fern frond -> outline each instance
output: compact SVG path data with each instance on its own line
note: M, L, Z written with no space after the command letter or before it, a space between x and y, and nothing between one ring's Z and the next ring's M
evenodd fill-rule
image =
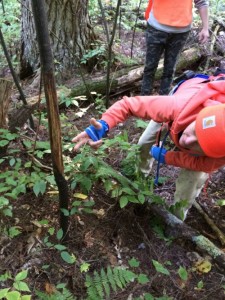
M104 297L103 287L101 277L97 271L94 272L94 277L93 281L97 292L99 296L99 298L103 299Z
M110 287L108 281L106 271L105 273L104 269L101 269L101 276L103 287L104 285L105 292L107 296L108 298L110 294Z
M119 277L119 269L118 268L114 268L113 271L114 279L116 283L119 288L123 289L123 286Z
M115 293L117 290L117 289L113 274L112 270L109 266L107 269L107 276L113 290Z
M88 300L100 300L96 289L94 283L93 279L87 274L86 277L85 285L87 286Z
M118 289L118 288L122 289L127 287L128 283L132 282L137 278L136 274L128 270L121 267L118 267L112 268L108 266L106 271L102 268L99 274L96 270L94 273L94 276L92 277L87 274L85 284L87 288L88 298L87 300L104 300L110 296L110 292L111 288L115 293Z
M59 299L63 300L61 299L69 300L73 300L77 299L75 298L74 297L70 291L66 288L64 288L62 294L63 296L64 297Z
M127 283L133 282L136 277L137 279L137 275L131 271L129 270L124 270L123 276L124 274L124 279L125 279Z
M127 283L124 278L124 269L122 268L118 268L118 272L119 278L123 287L126 287Z

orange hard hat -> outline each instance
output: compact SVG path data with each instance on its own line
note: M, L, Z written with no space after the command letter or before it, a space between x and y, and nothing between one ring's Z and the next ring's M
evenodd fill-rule
M198 141L202 149L207 156L215 158L225 157L225 104L209 106L201 110L197 116L196 121L196 133Z

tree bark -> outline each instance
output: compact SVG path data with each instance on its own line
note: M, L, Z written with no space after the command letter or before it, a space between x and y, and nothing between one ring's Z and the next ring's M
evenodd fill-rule
M0 128L7 128L7 118L9 105L9 101L13 84L13 82L4 79L0 79Z
M9 105L9 101L13 84L13 82L5 79L3 79L1 77L0 82L0 128L7 128L8 126L8 120L7 118ZM5 146L0 147L0 157L4 156L6 153L7 149L7 145ZM0 135L1 137L1 132Z
M45 0L32 0L32 8L34 16L35 22L35 26L37 34L37 39L40 53L40 57L43 80L44 87L47 107L48 117L49 125L48 123L50 141L52 162L54 175L57 185L59 193L59 201L60 205L59 209L60 215L60 225L63 231L63 238L65 239L67 235L68 231L68 216L65 216L63 210L61 209L68 210L69 197L69 193L68 184L64 176L64 167L62 154L61 127L60 121L58 104L54 74L53 57L50 44L50 39L48 29L47 15L45 11Z
M93 42L94 34L90 22L88 12L88 0L75 0L77 1L69 0L65 1L61 0L56 1L46 0L46 4L48 20L48 24L50 35L50 42L54 56L55 68L58 73L70 76L72 72L77 68L77 62L85 52L85 50L90 48L90 44ZM40 66L39 54L33 17L31 7L31 1L25 0L22 3L22 23L21 46L21 70L20 75L22 79L33 73Z

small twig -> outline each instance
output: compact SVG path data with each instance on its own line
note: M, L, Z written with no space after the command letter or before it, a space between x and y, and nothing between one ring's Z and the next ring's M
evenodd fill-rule
M42 163L31 154L28 153L28 154L32 159L33 162L36 163L37 166L41 168L45 169L49 171L53 171L53 168L42 164Z
M211 218L207 215L199 204L195 201L193 205L204 218L208 224L216 234L220 241L223 246L225 245L225 237L221 230L218 228Z

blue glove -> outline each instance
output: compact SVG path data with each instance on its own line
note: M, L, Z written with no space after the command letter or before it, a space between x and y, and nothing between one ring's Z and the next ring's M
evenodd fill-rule
M153 145L151 148L150 153L154 158L156 160L160 162L158 163L163 163L163 164L167 163L165 161L165 156L167 152L168 151L164 148L157 146Z
M91 125L85 129L85 131L88 135L93 141L97 141L101 139L103 137L105 137L109 129L109 128L108 124L105 121L101 120L96 121L101 124L101 128L99 129L96 128L92 125Z

